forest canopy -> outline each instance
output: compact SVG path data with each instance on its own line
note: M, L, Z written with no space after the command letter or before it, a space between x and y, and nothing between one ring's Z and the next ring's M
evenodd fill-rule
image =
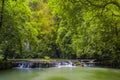
M114 62L120 63L120 0L1 0L0 3L0 53L5 59L10 58L43 58L44 56L48 56L52 58L63 58L67 59L68 58L70 59L75 58L73 59L80 58L90 58L105 59L109 59L113 61Z

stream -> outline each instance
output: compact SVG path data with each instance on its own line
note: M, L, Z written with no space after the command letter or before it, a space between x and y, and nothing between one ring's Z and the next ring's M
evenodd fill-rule
M61 68L57 67L52 67L54 68L42 68L26 69L16 69L6 70L0 71L0 80L120 80L120 70L118 69L101 68L81 67L59 67Z

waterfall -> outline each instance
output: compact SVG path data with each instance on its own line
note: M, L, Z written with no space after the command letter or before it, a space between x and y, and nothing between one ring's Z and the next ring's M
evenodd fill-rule
M80 61L82 63L83 67L94 67L96 62L93 62L96 60L92 59L94 60L86 59L84 61L84 59Z
M24 62L23 63L19 63L17 67L16 68L20 69L27 68L31 68L32 64L33 63Z
M36 68L44 68L55 67L59 68L64 67L75 67L74 63L70 61L61 61L63 62L59 62L51 63L52 62L48 63L36 62L19 62L17 66L15 67L18 69L23 69Z
M63 67L75 67L75 65L70 61L66 62L66 61L62 62L57 62L56 67L60 68Z

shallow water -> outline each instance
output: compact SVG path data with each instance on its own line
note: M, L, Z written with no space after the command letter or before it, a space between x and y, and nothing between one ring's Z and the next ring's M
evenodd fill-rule
M0 80L120 80L120 71L119 69L115 69L99 68L81 68L77 67L75 68L56 68L40 69L14 69L10 70L0 71Z

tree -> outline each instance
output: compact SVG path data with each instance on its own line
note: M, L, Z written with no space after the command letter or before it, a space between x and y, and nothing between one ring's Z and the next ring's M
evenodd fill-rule
M61 49L67 51L66 48L68 49L68 47L64 46L68 43L67 42L63 43L65 39L64 39L65 37L63 36L68 35L66 34L70 32L73 33L69 35L72 37L69 37L70 41L71 50L72 50L69 54L74 53L79 57L81 57L83 55L87 55L88 58L93 58L95 54L99 56L97 58L103 58L101 59L108 58L114 60L115 59L115 55L118 59L120 58L118 52L119 52L119 48L117 44L119 43L119 21L119 11L120 5L119 0L107 0L109 1L100 0L94 1L96 0L84 0L86 1L80 0L58 0L50 0L50 2L49 3L53 14L55 18L55 21L58 27L58 35L57 41ZM66 53L64 52L62 51L62 53ZM70 51L69 49L68 51ZM94 57L96 58L96 56ZM113 58L114 55L114 59ZM119 60L118 61L119 63Z
M0 28L1 28L3 23L1 22L3 22L3 18L4 6L5 1L3 0L1 2L1 13L0 18L1 16L0 21Z
M29 31L34 31L32 27L31 29L31 23L30 25L29 21L30 23L31 11L28 6L28 2L27 0L25 1L19 0L15 1L13 0L9 0L5 2L4 5L4 11L3 13L5 14L1 14L4 16L1 29L0 30L0 41L1 41L0 43L3 55L5 56L5 59L9 56L15 57L15 55L11 56L13 55L11 54L18 53L22 54L25 47L25 45L23 45L27 42L30 42L29 38L28 40L29 36L33 33ZM34 39L31 40L35 39L33 38L35 37L29 37ZM31 35L34 36L36 35Z

